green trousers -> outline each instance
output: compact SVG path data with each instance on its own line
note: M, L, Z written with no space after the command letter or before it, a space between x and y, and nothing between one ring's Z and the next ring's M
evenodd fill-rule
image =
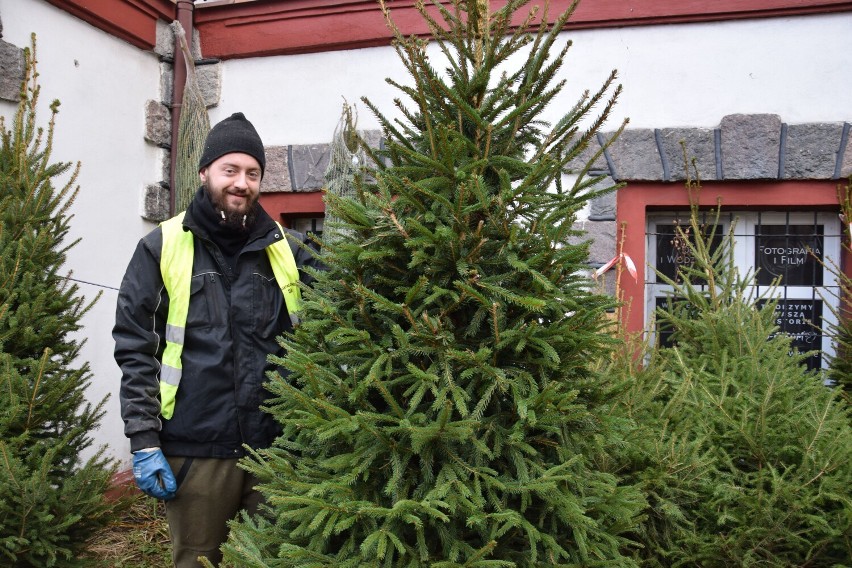
M227 523L243 510L253 514L263 500L262 495L254 488L257 483L257 478L238 467L236 459L220 459L168 457L168 461L179 483L179 488L175 498L166 502L166 514L172 546L172 558L176 568L200 568L199 557L207 557L215 567L223 558L219 546L227 540L229 530Z

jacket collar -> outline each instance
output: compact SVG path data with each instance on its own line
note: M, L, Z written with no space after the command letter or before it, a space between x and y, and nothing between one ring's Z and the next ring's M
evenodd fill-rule
M258 203L255 204L256 214L255 221L245 241L244 249L262 249L276 241L275 234L278 230L278 226L275 222ZM192 201L187 208L183 221L184 230L188 230L198 237L207 240L216 242L215 236L206 229L203 222L199 224L199 216L208 214L207 210L210 206L209 200L203 187L199 187Z

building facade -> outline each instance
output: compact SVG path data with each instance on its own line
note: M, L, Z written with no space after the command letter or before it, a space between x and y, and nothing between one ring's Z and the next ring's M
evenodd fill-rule
M831 322L830 298L837 285L809 251L850 271L852 259L844 258L836 188L852 174L852 0L653 0L617 2L582 0L564 39L573 41L562 71L567 87L546 119L554 120L569 110L584 90L597 88L615 68L624 92L597 143L607 147L591 170L626 185L617 192L594 201L579 225L593 240L590 268L602 266L622 252L637 265L636 278L624 272L619 287L630 307L622 316L631 332L644 329L667 288L650 267L670 274L680 262L674 231L688 209L683 154L693 157L702 182L701 203L710 206L721 200L723 229L736 222L738 264L781 278L778 320L802 348L830 349L830 342L809 324ZM21 51L36 35L44 121L50 100L61 99L53 156L58 160L82 163L71 238L81 238L67 261L85 296L104 295L84 319L85 357L95 375L91 398L112 395L97 441L122 461L129 458L116 400L119 372L112 358L111 331L117 287L136 241L170 213L171 150L177 106L185 74L181 53L174 48L174 20L192 33L191 52L212 124L239 110L255 124L268 149L262 204L275 217L302 230L322 230L322 191L331 141L344 101L357 105L360 127L368 132L378 126L360 102L362 96L390 113L396 93L384 78L404 79L405 73L389 43L390 35L377 3L371 0L102 0L0 0L0 115L11 121L20 84ZM405 33L425 34L410 0L390 0L391 15ZM628 117L628 127L612 145L607 140ZM567 8L567 0L553 0L551 11Z

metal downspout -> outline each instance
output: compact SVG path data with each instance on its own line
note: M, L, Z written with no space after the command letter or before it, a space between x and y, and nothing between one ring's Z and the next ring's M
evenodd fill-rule
M173 216L175 212L176 168L178 153L178 142L179 122L181 113L183 94L187 76L185 57L176 38L175 39L173 71L173 88L171 110L171 139L170 162L170 189L169 216ZM176 0L176 18L185 31L187 42L191 53L193 41L193 24L194 2L190 0Z

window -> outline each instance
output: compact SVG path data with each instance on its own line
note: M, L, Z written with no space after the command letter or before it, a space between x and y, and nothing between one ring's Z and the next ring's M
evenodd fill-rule
M286 217L287 227L304 234L314 234L321 237L323 232L324 217Z
M824 331L834 320L839 291L838 282L825 263L839 262L841 251L841 225L836 213L816 212L735 211L721 215L711 247L720 247L724 235L734 226L734 259L742 274L749 270L756 274L753 289L755 297L771 292L776 301L776 319L780 332L792 336L794 348L803 351L819 351L829 356L833 355L831 339ZM677 282L679 267L690 265L693 261L677 230L676 226L689 227L689 211L675 211L664 213L649 213L647 217L646 258L654 270L647 270L645 286L645 311L647 324L656 309L664 304L672 289L656 271ZM805 361L809 369L818 369L826 364L820 354L815 354ZM656 340L662 344L670 343L670 332L658 329ZM704 220L712 222L716 217L707 213ZM772 284L777 280L778 284L773 291Z
M322 236L325 213L325 205L322 191L300 192L281 191L279 192L261 192L259 199L260 204L273 219L278 219L288 228L295 230L304 234L313 233Z

